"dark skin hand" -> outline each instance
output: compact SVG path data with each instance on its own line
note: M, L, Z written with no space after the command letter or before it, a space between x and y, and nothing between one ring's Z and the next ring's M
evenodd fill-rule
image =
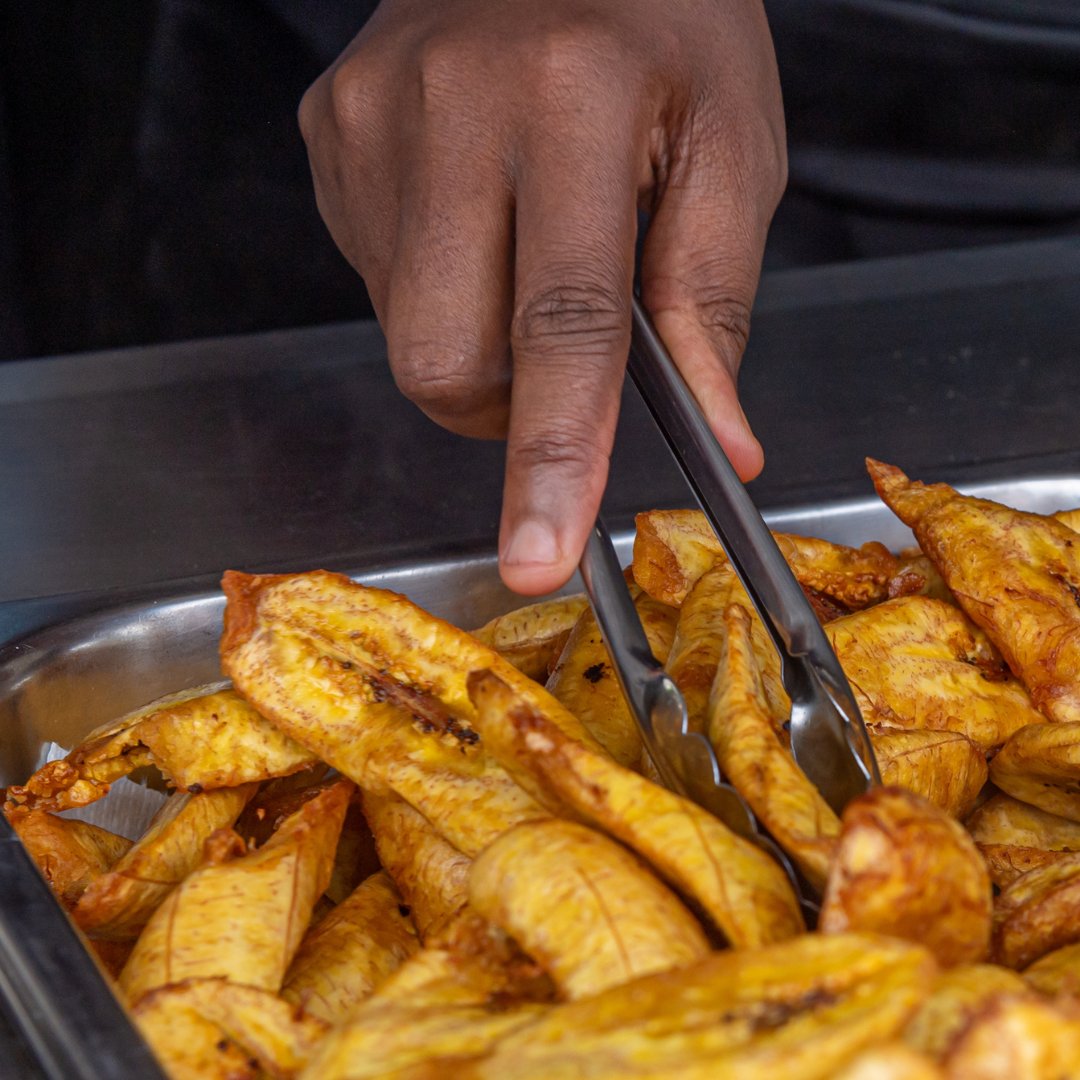
M773 48L760 0L384 0L367 26L306 94L299 111L320 210L336 243L364 279L387 338L392 371L401 390L436 422L462 435L508 439L499 553L502 577L518 593L540 594L561 586L574 570L604 491L630 334L629 307L639 206L651 215L641 261L641 298L739 474L746 480L760 472L763 456L738 403L736 381L768 226L787 179L783 116Z

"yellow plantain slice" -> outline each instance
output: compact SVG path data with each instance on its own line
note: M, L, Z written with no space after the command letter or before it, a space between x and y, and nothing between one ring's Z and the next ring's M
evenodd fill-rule
M758 847L738 837L714 817L695 804L626 769L568 737L539 713L516 703L508 688L490 673L474 673L470 680L483 737L490 750L541 802L558 814L580 816L633 849L705 914L735 948L746 948L791 937L803 929L802 915L786 875L774 861Z
M1038 992L1050 996L1080 997L1080 943L1073 943L1053 950L1045 954L1023 971L1023 980Z
M1080 1017L1075 1008L1063 1002L1055 1003L1005 995L992 1002L979 1014L959 1037L946 1056L945 1064L947 1080L1078 1080L1080 1076Z
M935 1058L940 1058L963 1030L992 1000L1005 993L1023 996L1028 990L1024 980L1014 972L997 965L985 964L964 964L940 973L930 988L930 992L905 1028L903 1038L908 1045Z
M889 601L830 623L824 629L847 675L865 721L880 726L954 731L964 734L986 752L996 748L1020 727L1042 719L1022 685L1010 676L989 640L955 606L928 597L910 596Z
M926 485L909 481L900 469L867 458L867 466L881 499L913 530L924 552L932 559L966 614L983 629L1000 651L1014 674L1024 682L1036 707L1053 721L1080 721L1080 684L1075 674L1080 667L1080 548L1074 531L1055 519L1018 511L990 501L961 495L945 484Z
M761 823L796 863L808 881L819 893L824 887L835 852L840 831L839 819L794 761L775 733L752 644L750 613L741 604L732 604L723 615L724 645L710 696L708 733L723 772L745 798Z
M11 824L59 901L67 909L72 909L88 887L110 869L132 845L132 841L92 824L78 820L62 818L46 811L34 810L12 815Z
M695 510L654 511L637 514L633 562L634 578L653 598L678 607L700 576L725 555L703 512ZM774 533L777 542L800 584L853 610L881 601L886 597L888 582L897 573L898 561L881 543L870 543L857 550L820 539Z
M936 1062L901 1043L896 1041L861 1052L835 1075L835 1080L944 1080L944 1073Z
M1080 940L1080 854L1069 854L1050 864L1034 869L1019 877L1000 893L995 904L994 956L997 961L1013 968L1025 968L1048 952Z
M328 885L338 836L353 786L348 781L340 781L306 803L259 849L236 858L237 850L226 850L218 863L212 845L208 845L208 864L192 873L168 895L149 920L119 978L120 986L132 1004L152 989L186 979L222 977L276 993L305 932L315 903Z
M198 1077L267 1076L282 1080L297 1076L327 1032L327 1025L316 1017L305 1014L268 991L232 983L224 979L191 979L150 992L132 1011L137 1024L172 1079ZM238 1060L236 1050L241 1052L242 1061Z
M965 735L950 731L890 728L870 726L868 730L885 786L901 787L922 797L957 818L963 818L975 804L987 780L988 770L984 753Z
M838 853L823 899L819 929L825 933L859 930L881 932L924 944L944 966L983 959L987 953L991 928L991 888L986 866L966 831L945 813L914 794L895 788L876 788L850 802L844 812Z
M637 767L642 755L642 742L635 722L624 698L592 610L586 607L571 632L547 684L547 689L571 712L575 715L603 748L622 766ZM677 610L652 599L632 583L629 588L654 656L662 663L670 650Z
M1051 516L1074 531L1080 531L1080 508L1074 508L1055 512Z
M587 598L582 594L555 598L522 607L495 618L471 633L474 638L495 651L524 674L540 683L544 682L559 656L571 631L580 617L589 607Z
M281 992L283 998L331 1024L336 1024L419 948L417 933L399 892L388 874L381 870L365 881L306 934L287 972Z
M466 903L468 890L468 877L471 860L445 841L424 817L403 800L392 794L377 795L369 791L362 793L362 807L373 832L380 860L404 898L421 939L426 940Z
M965 824L986 860L995 885L1003 888L1027 871L1057 861L1069 853L1080 851L1080 823L1037 808L1003 793L997 793L972 813Z
M1053 723L1034 723L1016 732L991 761L990 776L993 782L1006 793L1023 802L1029 803L1045 811L1080 823L1080 721Z
M226 788L199 794L175 793L162 806L143 835L111 869L91 883L80 899L73 913L76 923L91 937L121 941L136 938L155 910L173 888L198 866L202 859L205 842L216 830L232 826L257 788L255 783L236 788Z
M630 853L600 833L576 823L555 820L521 825L503 835L475 860L470 876L469 896L471 908L510 935L550 976L562 995L571 999L585 997L650 972L685 966L710 951L701 927L673 893Z

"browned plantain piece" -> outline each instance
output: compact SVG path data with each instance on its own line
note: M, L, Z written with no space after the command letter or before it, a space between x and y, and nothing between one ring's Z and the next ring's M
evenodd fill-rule
M1080 997L1080 942L1060 947L1045 954L1023 971L1023 979L1035 990L1048 996Z
M467 901L468 877L471 860L445 841L422 815L397 796L363 792L362 805L374 835L380 860L400 890L422 940L440 928Z
M830 623L825 630L847 675L865 721L882 726L956 731L966 735L985 752L997 748L1018 728L1041 719L1023 686L1011 678L989 640L953 605L927 597L911 596L889 601Z
M191 1077L267 1076L279 1080L295 1077L314 1053L327 1031L327 1025L316 1017L303 1013L268 991L232 983L224 979L191 979L150 992L132 1011L137 1023L172 1079Z
M553 598L519 608L497 617L472 632L473 637L496 652L530 678L544 683L563 649L569 635L582 613L588 610L588 600L582 593L571 596Z
M1034 869L1019 877L1000 893L995 903L994 956L997 961L1013 968L1024 968L1048 952L1080 940L1080 854L1069 854L1050 864Z
M912 1049L901 1042L894 1041L864 1051L855 1057L836 1074L834 1080L944 1080L944 1072L934 1060Z
M336 1024L419 948L417 933L399 892L388 874L381 870L365 881L306 934L288 970L281 992L283 998L331 1024Z
M306 930L313 907L329 882L337 840L353 786L344 779L304 804L262 847L245 855L238 837L234 848L228 847L228 833L214 834L225 839L221 853L208 843L208 862L177 886L152 915L120 977L120 986L132 1004L152 989L185 979L222 977L276 993Z
M630 853L600 833L576 823L554 820L521 825L503 835L475 860L470 876L469 897L472 908L511 936L546 971L565 998L578 999L647 973L687 965L710 951L701 927L673 893Z
M483 736L492 753L544 803L557 813L579 815L632 848L711 920L734 947L745 948L791 937L803 928L801 912L785 873L764 851L736 836L708 812L569 738L540 714L518 703L500 680L487 673L474 673L470 680Z
M1073 508L1055 512L1051 516L1074 531L1080 531L1080 508Z
M1034 723L1016 732L993 759L990 766L990 777L997 786L1013 797L1048 812L1080 823L1080 721L1053 723Z
M965 823L987 862L995 885L1003 888L1028 871L1058 860L1070 852L1080 851L1080 823L1037 808L1003 793L997 793L971 814Z
M985 754L966 736L955 732L869 726L868 730L885 786L901 787L922 797L959 819L969 812L979 797L988 776Z
M923 943L944 966L982 959L986 955L991 931L991 888L986 866L966 831L945 813L914 794L895 788L876 788L850 802L844 812L838 853L823 899L819 929L825 933L854 930L876 931Z
M91 937L122 941L134 939L169 892L201 863L205 841L217 830L233 825L257 786L248 783L242 787L222 789L198 794L174 793L156 814L147 831L107 873L97 878L84 892L73 913L76 923Z
M700 575L726 556L704 514L696 510L654 511L637 514L633 562L634 579L655 599L679 607ZM855 610L880 601L886 597L889 580L897 573L897 559L880 543L868 543L858 550L819 539L775 533L775 538L796 577L803 586L839 603L848 610Z
M963 609L984 631L1001 652L1012 671L1025 683L1035 705L1052 721L1080 721L1080 683L1075 674L1080 668L1080 547L1072 530L1055 519L1018 511L990 501L961 495L945 484L925 485L910 481L899 469L867 458L867 466L881 499L913 530L923 550L932 559Z
M1004 993L1023 996L1029 990L1022 978L1011 970L992 964L962 964L940 973L929 989L929 993L904 1030L904 1039L911 1047L939 1059L963 1030L991 1001Z
M723 615L724 644L711 693L708 732L724 775L736 786L766 829L797 864L809 883L820 893L826 882L840 832L840 820L799 768L776 735L752 645L750 612L740 604L732 604Z
M592 610L586 607L575 625L547 683L547 689L570 711L577 717L596 740L616 761L625 766L636 767L642 755L642 744L636 723L624 698ZM675 609L654 600L632 583L629 588L654 656L662 663L670 650L677 613Z
M1080 1080L1080 1016L1075 1007L1064 1002L1055 1003L1005 995L992 1002L979 1014L959 1037L946 1056L945 1064L947 1080Z
M78 820L62 818L46 811L35 810L12 815L12 826L61 904L70 910L89 886L110 868L132 845L132 841L92 824Z
M916 547L899 553L900 562L895 575L890 579L887 589L889 600L910 595L922 595L955 604L955 600L933 562Z

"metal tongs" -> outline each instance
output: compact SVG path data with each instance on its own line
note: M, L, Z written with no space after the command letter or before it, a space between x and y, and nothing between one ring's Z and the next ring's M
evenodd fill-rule
M633 299L632 336L628 370L779 652L784 687L791 699L790 738L794 760L838 814L851 799L881 781L873 749L846 676L808 600L640 304ZM679 689L653 656L605 526L598 520L581 559L581 574L614 667L653 763L667 787L708 809L738 834L766 848L785 867L809 913L815 910L813 893L774 841L761 831L751 809L735 788L724 781L713 748L704 734L689 730L686 706Z

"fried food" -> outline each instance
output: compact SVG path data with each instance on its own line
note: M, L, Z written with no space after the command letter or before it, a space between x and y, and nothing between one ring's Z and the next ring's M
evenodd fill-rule
M750 612L740 604L732 604L723 615L723 648L712 688L708 732L723 773L737 788L766 829L795 862L818 894L824 888L840 832L840 821L814 785L810 783L776 735L752 645Z
M1034 723L1018 731L1010 738L990 763L990 777L1000 789L1017 799L1080 824L1080 721L1053 723Z
M148 922L118 980L129 1002L134 1003L150 990L190 978L223 978L276 993L305 932L315 903L329 883L336 843L353 786L343 779L306 803L260 848L247 854L235 833L219 831L220 848L208 843L207 862L172 890Z
M621 690L593 612L588 608L581 613L547 683L547 690L576 716L604 750L623 766L637 767L642 755L642 744L636 723ZM629 588L653 655L662 663L670 650L678 611L653 599L632 583Z
M677 897L634 856L599 832L568 821L551 820L518 826L504 834L475 860L470 876L469 897L472 908L513 937L550 976L562 995L572 1000L588 996L641 975L685 965L704 956L710 949L701 927Z
M1045 954L1025 969L1022 974L1025 982L1037 991L1048 996L1080 997L1080 942L1060 947Z
M950 731L891 728L870 725L868 730L884 785L903 788L920 796L958 819L964 817L974 806L987 779L988 773L985 755L966 735Z
M965 824L987 862L995 885L1003 888L1027 871L1056 861L1071 852L1080 852L1080 824L1030 805L1003 793L998 793L990 798L968 818Z
M843 814L839 847L823 899L819 928L822 932L873 931L923 943L944 966L980 960L987 954L991 929L991 889L987 869L972 840L958 822L916 795L896 788L875 788L849 803Z
M91 937L118 941L133 940L141 931L160 903L202 860L205 841L217 830L232 826L257 788L255 783L198 794L176 793L163 805L139 840L105 873L89 884L73 912L74 922Z
M1025 684L1036 707L1053 721L1080 721L1080 683L1075 676L1080 667L1080 546L1072 529L1053 518L1018 511L987 500L961 495L945 484L926 485L910 481L899 469L868 458L867 467L880 497L914 533L922 549L933 561L963 609L998 648L1014 674Z
M879 1047L874 1047L859 1054L835 1076L835 1080L944 1080L944 1073L937 1063L900 1042L893 1041Z
M824 629L846 673L865 721L879 726L954 731L966 735L985 752L998 748L1019 728L1042 719L1022 685L1010 676L997 652L983 633L957 608L942 601L922 596L910 596L891 600L831 623Z
M497 652L524 674L539 682L544 682L559 656L571 631L580 617L588 608L588 599L582 594L555 598L522 607L496 617L472 633L475 639Z
M1017 969L1024 968L1048 952L1080 940L1080 854L1069 854L1050 864L1034 869L1019 877L1000 893L996 901L994 915L994 957L998 962Z
M307 932L288 970L281 991L283 998L332 1025L339 1022L421 946L408 909L389 874L379 871L360 884L357 889Z
M702 808L636 774L566 736L541 714L517 703L507 687L494 674L476 672L470 680L480 730L492 753L553 813L581 818L632 848L670 884L693 903L735 948L747 948L791 937L803 929L802 915L786 875L765 851L739 837Z

